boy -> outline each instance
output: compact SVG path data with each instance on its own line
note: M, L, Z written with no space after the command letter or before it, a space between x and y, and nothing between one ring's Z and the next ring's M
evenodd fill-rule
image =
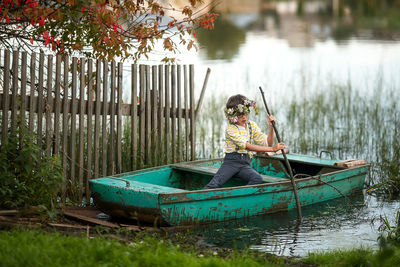
M273 116L268 116L269 122L269 131L268 136L261 132L256 123L252 121L248 121L248 116L252 107L258 115L257 107L255 102L242 95L238 94L230 97L227 102L225 110L225 114L230 124L225 131L226 139L225 149L226 153L223 163L213 179L202 189L211 189L220 187L235 175L248 182L247 185L259 184L262 183L262 177L250 165L250 160L253 154L249 151L262 152L275 152L285 148L284 143L279 143L272 147L273 139L273 128L271 122L276 120Z

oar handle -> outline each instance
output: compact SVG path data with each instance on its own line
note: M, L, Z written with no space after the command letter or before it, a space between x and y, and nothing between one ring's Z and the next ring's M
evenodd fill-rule
M265 107L268 115L272 115L271 114L268 107L265 97L264 92L261 87L261 85L259 88L261 92L264 104ZM276 128L275 122L273 120L271 123L273 127L275 134L276 137L279 143L281 142L280 136ZM282 151L283 153L283 148Z
M292 169L288 160L285 152L284 149L281 149L284 160L285 163L288 170L293 188L293 191L295 196L297 208L299 222L300 221L302 220L301 208L298 196L293 174ZM271 115L265 98L264 93L261 87L261 85L259 88L261 92L264 104L268 115ZM274 121L271 122L271 123L273 127L276 137L279 143L281 142L281 140Z

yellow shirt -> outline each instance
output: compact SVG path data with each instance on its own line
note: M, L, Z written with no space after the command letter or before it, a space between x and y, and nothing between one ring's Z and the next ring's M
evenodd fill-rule
M228 153L234 152L243 153L248 153L251 158L253 153L247 150L246 149L246 142L253 144L264 146L267 146L267 135L263 133L255 122L249 121L251 128L251 138L250 133L248 127L244 127L237 125L231 124L230 123L225 132L226 141L225 146L225 152Z

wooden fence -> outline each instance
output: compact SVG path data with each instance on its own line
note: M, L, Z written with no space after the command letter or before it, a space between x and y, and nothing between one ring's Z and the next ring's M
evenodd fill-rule
M2 69L0 76L2 83L2 91L0 95L1 125L1 145L5 142L9 130L14 132L18 126L18 117L26 122L30 133L35 133L37 137L36 143L44 148L46 155L61 155L64 178L61 195L63 200L77 193L80 201L90 194L88 184L90 179L129 171L147 167L195 159L195 110L198 111L210 71L208 70L199 102L196 110L194 96L194 65L164 65L151 66L134 64L129 67L130 76L123 80L123 64L75 57L71 60L67 57L21 52L2 51ZM129 93L127 103L123 102L123 92Z

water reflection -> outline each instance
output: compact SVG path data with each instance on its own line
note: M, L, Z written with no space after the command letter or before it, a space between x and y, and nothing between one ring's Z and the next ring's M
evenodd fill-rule
M281 1L259 0L238 0L234 1L228 0L217 1L211 1L210 6L215 6L215 11L221 14L219 20L216 24L214 32L201 31L198 35L198 41L205 50L208 59L230 59L238 53L238 48L245 40L245 32L254 32L271 37L287 40L290 47L313 47L317 41L323 41L331 39L340 42L352 39L396 41L400 41L400 1L396 0L368 1L348 0L350 1L329 0L311 1L303 0Z
M225 19L219 19L215 24L215 29L212 31L208 31L204 30L199 32L197 39L202 49L204 48L207 54L207 58L213 60L222 59L227 60L231 59L238 53L239 47L245 40L245 31L234 24L229 20Z
M303 220L301 224L298 223L296 211L278 213L242 220L231 221L212 225L198 229L196 233L201 234L205 241L218 247L237 248L249 248L279 255L294 256L304 256L310 251L357 247L362 246L366 247L377 248L376 238L378 234L376 231L378 222L373 218L382 212L392 218L391 210L400 204L376 202L376 199L370 200L371 196L358 195L339 199L303 208Z
M200 158L223 156L225 118L221 109L229 95L242 93L262 104L257 87L262 86L266 93L268 102L277 118L281 136L292 152L318 156L321 150L331 150L339 159L362 158L373 164L368 179L369 185L385 180L391 170L398 170L400 111L399 99L400 21L400 0L374 1L339 0L319 1L274 1L256 0L250 1L224 0L217 7L222 23L229 23L246 35L244 39L235 39L229 36L233 31L221 31L219 38L236 40L224 44L224 49L229 50L229 46L236 47L219 60L210 57L207 48L211 38L203 40L198 61L200 67L210 67L212 72L201 114L198 120L198 152ZM304 207L304 222L296 229L296 212L275 214L243 221L229 222L200 229L207 242L220 246L249 248L285 255L304 255L309 251L357 247L361 245L377 248L377 219L382 215L387 215L392 222L396 211L400 206L400 201L390 201L372 196L350 198L350 206L341 199L325 203L321 206ZM268 129L264 116L265 111L261 110L261 116L250 116L264 129ZM217 52L220 41L214 41L211 49ZM386 160L388 165L381 164Z

